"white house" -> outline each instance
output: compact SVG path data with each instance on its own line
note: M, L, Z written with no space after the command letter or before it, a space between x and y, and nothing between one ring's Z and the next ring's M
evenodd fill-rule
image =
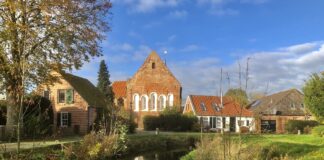
M184 114L191 113L198 117L199 120L205 128L210 128L208 129L213 130L220 131L222 128L225 131L236 132L240 132L240 126L245 126L251 131L255 130L254 124L254 120L252 112L242 107L237 103L230 97L223 97L223 98L215 96L193 95L189 95L186 100L185 106L183 112Z

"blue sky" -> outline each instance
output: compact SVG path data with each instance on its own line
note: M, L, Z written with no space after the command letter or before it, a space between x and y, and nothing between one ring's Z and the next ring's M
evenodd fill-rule
M148 54L153 50L157 51L166 62L170 69L182 84L184 95L193 94L206 94L213 95L218 94L220 80L220 68L223 68L224 72L229 75L230 87L227 80L223 82L223 88L238 87L238 62L245 71L246 58L250 57L250 67L248 92L256 92L271 93L291 88L301 88L310 73L324 71L324 0L212 0L112 0L113 6L109 19L112 31L108 33L105 41L101 44L104 56L93 60L78 71L72 72L78 75L87 78L96 84L97 73L100 59L105 59L108 65L112 80L124 80L131 77L141 65Z

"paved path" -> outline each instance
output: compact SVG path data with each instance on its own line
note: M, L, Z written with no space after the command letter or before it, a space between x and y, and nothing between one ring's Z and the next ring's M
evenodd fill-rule
M29 141L25 141L21 142L21 149L26 149L37 148L50 146L59 144L63 144L67 143L76 142L81 140L81 137L66 137L68 138L63 138L55 140L56 139L48 140L41 140ZM15 151L17 147L17 143L4 143L0 142L0 153L6 152Z

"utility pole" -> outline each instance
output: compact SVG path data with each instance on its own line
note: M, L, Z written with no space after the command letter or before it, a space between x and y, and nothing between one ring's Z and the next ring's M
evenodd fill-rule
M242 89L241 75L241 66L240 61L238 61L239 73L239 88Z
M223 71L221 67L221 74L220 78L221 76L220 83L220 89L221 103L221 107L223 107L223 97L222 84L222 77Z
M248 57L247 59L246 70L246 77L245 81L246 79L245 84L245 92L247 92L248 85L249 75L249 60L252 58Z

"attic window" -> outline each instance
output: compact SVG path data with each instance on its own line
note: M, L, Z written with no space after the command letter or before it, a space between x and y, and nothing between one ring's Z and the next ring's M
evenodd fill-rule
M219 112L220 111L220 107L215 103L212 103L212 107L213 107L215 111Z
M202 103L204 102L200 103L200 106L202 111L206 111L206 107L204 103Z
M155 69L156 65L155 67L155 62L153 62L152 65L152 69Z

